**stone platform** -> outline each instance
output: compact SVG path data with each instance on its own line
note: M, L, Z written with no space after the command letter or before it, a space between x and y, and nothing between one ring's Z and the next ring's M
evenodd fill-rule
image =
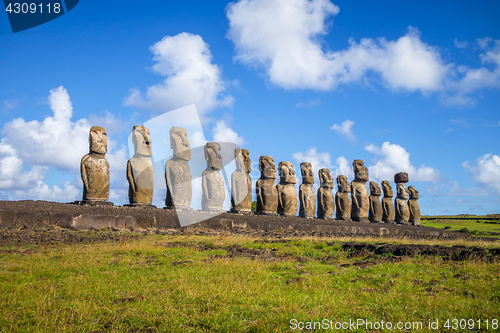
M107 228L134 228L181 229L175 210L157 208L153 206L139 207L102 205L94 206L38 201L26 200L22 201L0 201L0 228L38 227L55 226L72 229ZM384 236L426 238L463 238L464 234L453 231L421 226L404 225L380 223L366 223L349 221L313 219L302 218L297 216L259 215L252 213L246 213L238 214L225 212L219 215L211 217L203 221L183 228L188 230L200 228L233 231L252 230L298 232L337 236ZM202 211L191 211L193 218L199 219L200 214L208 214Z

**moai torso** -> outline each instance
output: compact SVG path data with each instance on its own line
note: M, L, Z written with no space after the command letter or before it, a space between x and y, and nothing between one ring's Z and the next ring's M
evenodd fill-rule
M373 182L370 182L370 198L369 196L370 201L369 220L372 222L379 222L379 223L383 222L382 220L383 212L382 205L380 201L381 190L377 183Z
M408 224L410 215L410 213L407 201L408 199L408 194L405 183L397 183L397 196L395 202L395 222L402 224Z
M83 201L107 201L109 198L110 179L109 174L109 165L105 157L107 150L107 135L105 129L97 126L93 126L90 131L89 138L89 153L81 158L81 176L83 183Z
M336 208L336 220L350 220L351 212L352 210L350 196L349 196L351 189L351 184L347 181L347 177L344 175L338 175L337 178L337 182L338 190L336 194L335 200Z
M317 217L323 219L332 219L335 211L335 204L334 197L332 193L332 190L334 186L332 177L329 169L325 168L320 169L318 174L320 182L320 186L317 191L317 198L318 204Z
M410 214L409 222L414 225L420 225L421 214L418 202L419 197L419 193L415 188L414 186L410 186L408 187L409 197L408 203Z
M150 158L152 155L150 134L148 129L143 126L134 126L132 133L132 141L134 145L134 156L127 161L127 179L129 183L129 200L130 204L139 204L152 205L154 185L153 176L153 166Z
M383 211L382 220L386 223L394 223L395 221L395 213L394 204L392 199L393 195L393 191L389 181L382 181L382 186L384 194L384 196L382 199L382 205Z
M364 162L361 160L353 160L353 168L355 179L351 184L351 193L352 205L351 218L353 221L357 221L364 222L368 221L369 201L369 197L368 192L365 185L368 180L368 169L364 166Z
M316 204L314 192L313 188L314 180L314 175L312 169L311 163L307 162L303 162L300 166L301 167L302 183L299 188L299 197L300 201L299 216L303 217L310 218L314 217L316 210Z
M187 137L187 132L184 128L176 127L172 127L170 130L170 146L173 150L173 157L166 162L165 167L165 175L167 190L166 200L165 203L167 208L186 209L190 208L192 196L191 175L191 171L188 163L191 158L190 144Z
M259 180L257 180L256 187L257 205L256 209L257 213L268 214L276 214L278 206L278 192L274 184L276 176L276 171L274 161L271 156L261 156L259 160L259 169L261 173L261 176Z
M201 204L203 210L222 210L225 194L224 184L220 172L223 166L222 157L220 150L220 146L218 143L210 142L205 144L205 158L207 161L207 167L202 174L202 199Z
M282 215L289 215L296 216L298 207L297 199L297 195L294 186L296 182L296 174L293 168L293 165L289 162L279 162L279 168L280 182L277 186L278 196L278 205L277 212Z
M231 203L233 212L251 212L252 196L252 187L251 178L249 174L251 171L251 164L249 156L249 151L245 149L236 148L235 151L235 156L236 168L231 177Z

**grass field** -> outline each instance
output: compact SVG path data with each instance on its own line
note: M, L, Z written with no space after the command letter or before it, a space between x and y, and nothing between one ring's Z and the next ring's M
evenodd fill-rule
M475 260L458 262L435 257L392 258L388 256L354 257L342 249L340 241L354 240L347 238L327 239L309 238L280 243L244 236L223 234L216 236L164 236L150 235L137 239L93 244L13 246L0 249L0 332L287 332L319 322L329 330L320 330L316 323L316 331L337 331L335 325L363 320L371 322L373 326L350 326L352 332L377 331L437 332L445 331L446 320L457 319L458 330L453 330L454 321L448 322L451 331L465 331L458 325L466 323L468 332L491 331L499 331L500 309L500 263ZM420 240L419 244L469 245L498 248L496 243L464 240ZM376 329L381 320L393 324L393 330ZM366 267L351 264L369 259L379 263ZM416 243L406 239L382 239L391 243ZM243 249L251 255L240 255L230 249ZM377 238L356 240L366 242L382 242ZM439 329L431 330L428 325L437 321ZM395 328L397 324L407 325L408 330Z
M493 214L486 216L463 215L449 216L423 216L421 222L425 226L429 226L441 229L447 227L451 230L459 230L470 233L471 235L485 237L493 237L500 238L500 214Z

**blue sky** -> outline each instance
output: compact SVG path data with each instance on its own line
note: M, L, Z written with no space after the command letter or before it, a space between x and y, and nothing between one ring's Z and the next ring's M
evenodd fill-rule
M393 173L409 171L410 181L420 192L422 214L498 213L500 205L500 31L498 2L430 1L407 3L399 1L367 2L312 0L242 0L231 3L224 1L149 1L145 3L82 0L71 12L40 26L13 35L6 14L0 15L0 101L2 127L0 149L0 199L40 199L66 202L81 199L80 159L88 150L88 131L91 125L105 126L109 137L107 157L111 168L111 200L117 204L127 203L126 162L128 158L128 136L133 125L140 124L171 110L195 104L206 140L230 141L249 149L253 163L262 155L270 155L277 161L291 161L298 173L300 162L311 161L316 174L320 167L329 167L333 175L345 174L352 180L351 162L361 158L370 169L370 178L376 181L393 180ZM161 207L165 190L155 191L154 203ZM259 173L254 170L251 175L256 180Z

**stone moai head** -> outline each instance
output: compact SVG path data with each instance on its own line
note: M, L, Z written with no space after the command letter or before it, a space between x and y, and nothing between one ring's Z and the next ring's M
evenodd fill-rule
M236 167L237 171L245 171L246 173L250 173L251 171L251 163L249 155L249 150L245 149L236 148L234 152Z
M276 179L276 169L273 158L269 156L261 156L259 159L259 170L261 173L261 179Z
M364 164L365 163L361 160L357 159L352 162L353 167L353 171L355 176L355 181L360 182L365 182L369 180L368 174L368 170Z
M319 170L318 174L320 182L320 187L325 188L333 188L334 186L333 182L333 178L330 173L330 170L327 168L323 168Z
M191 159L191 153L190 144L187 135L187 130L183 128L179 127L172 127L170 130L170 147L173 151L174 158L176 158L188 161Z
M419 192L414 186L410 186L408 187L408 191L410 198L411 199L419 199Z
M347 181L347 177L344 175L339 175L338 177L337 175L337 180L338 192L343 193L350 193L351 191L351 184Z
M392 186L391 186L389 181L382 181L381 185L382 185L383 190L384 194L384 197L393 197L393 191Z
M382 194L379 186L376 182L372 181L370 183L370 195L375 196L380 196Z
M301 172L302 178L302 183L305 184L314 184L314 172L313 174L312 166L310 162L302 162L300 165Z
M144 126L137 125L132 128L132 142L134 146L134 153L145 156L152 156L152 145L151 147L152 141L150 135L149 129Z
M221 150L220 144L215 142L209 142L204 145L205 158L207 162L207 168L209 169L218 170L222 170L223 166Z
M407 200L408 198L408 191L405 184L405 183L400 182L402 183L397 183L397 198L400 199Z
M284 161L279 163L278 170L280 177L280 183L283 184L295 184L296 182L296 173L294 169L292 164L289 162Z
M90 153L105 154L107 153L107 135L106 130L102 127L98 126L94 126L90 129L89 138L89 149Z

